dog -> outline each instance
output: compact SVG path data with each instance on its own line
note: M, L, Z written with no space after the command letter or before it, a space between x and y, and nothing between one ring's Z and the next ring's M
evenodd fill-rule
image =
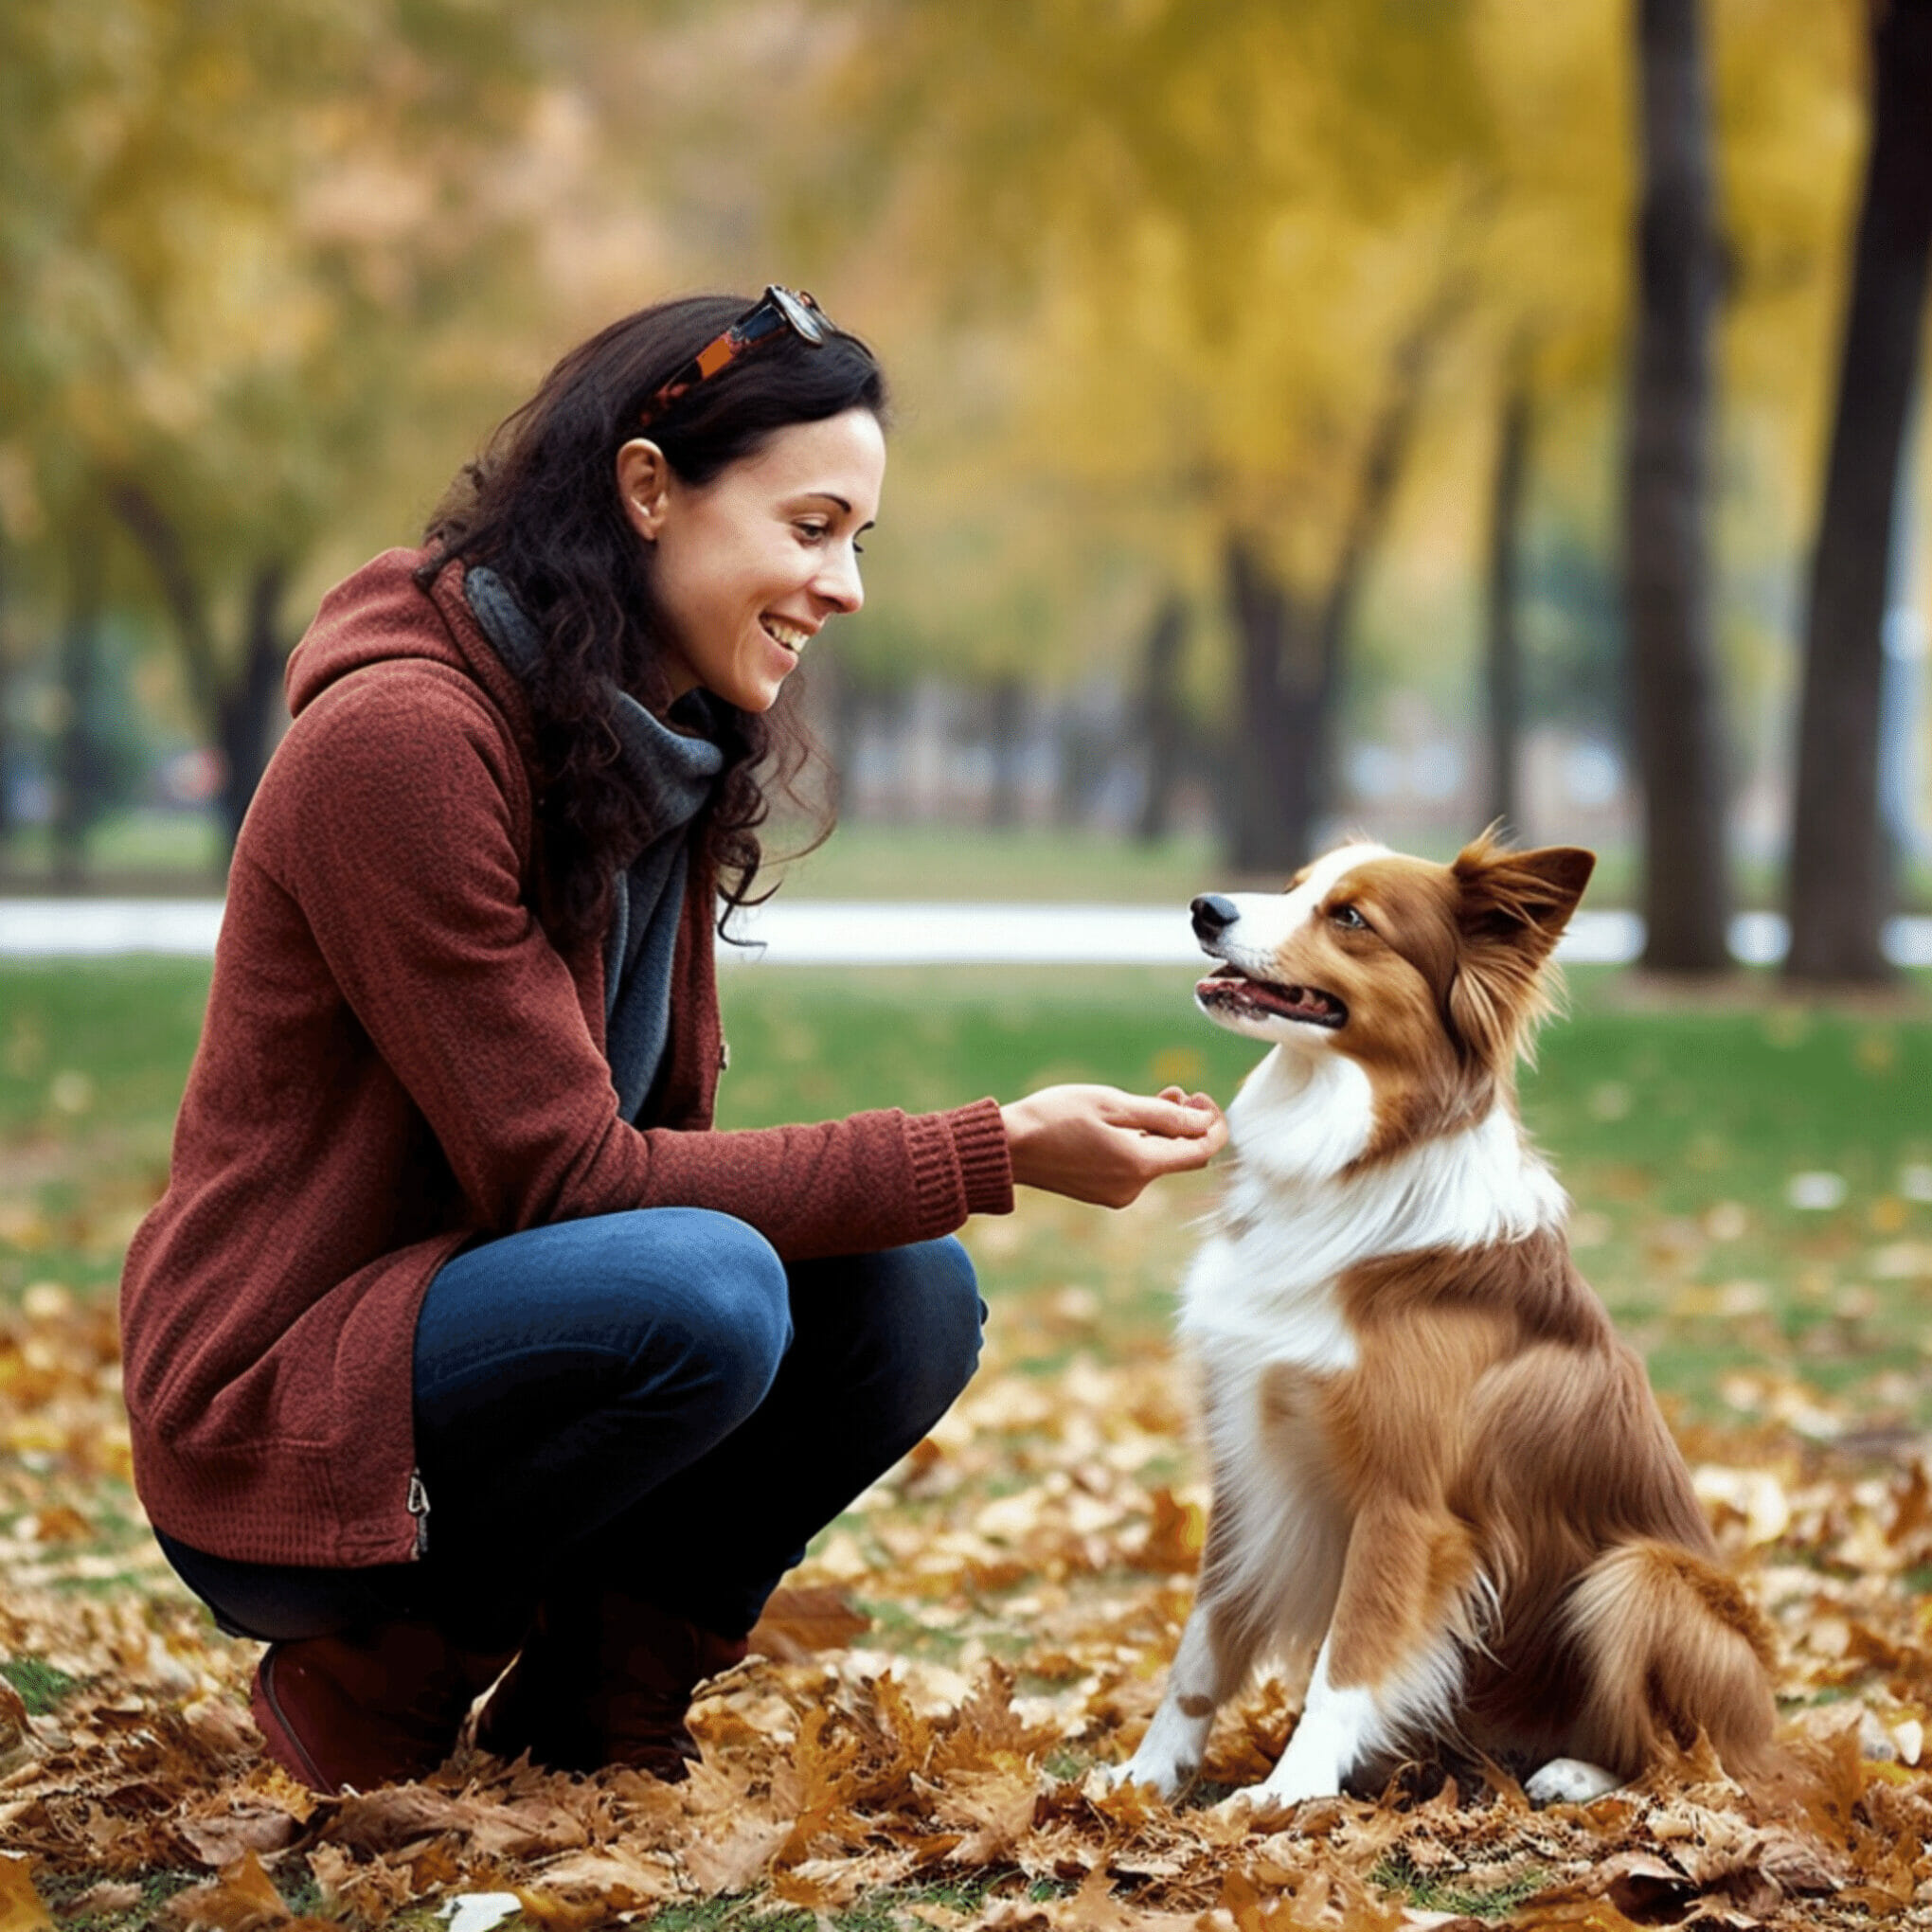
M1592 872L1595 855L1574 848L1508 850L1491 831L1445 866L1351 843L1304 868L1282 893L1196 898L1191 919L1203 951L1224 962L1195 992L1211 1020L1272 1046L1228 1109L1234 1159L1223 1207L1185 1279L1179 1331L1201 1368L1212 1499L1198 1592L1157 1714L1129 1762L1101 1775L1177 1798L1196 1779L1214 1715L1263 1652L1317 1652L1299 1723L1266 1781L1233 1799L1276 1811L1347 1788L1372 1793L1404 1762L1443 1747L1525 1775L1532 1800L1587 1799L1706 1737L1729 1771L1747 1776L1765 1763L1774 1724L1767 1631L1738 1585L1718 1567L1713 1540L1640 1363L1576 1269L1565 1240L1566 1195L1523 1135L1513 1072L1551 1005L1548 958Z

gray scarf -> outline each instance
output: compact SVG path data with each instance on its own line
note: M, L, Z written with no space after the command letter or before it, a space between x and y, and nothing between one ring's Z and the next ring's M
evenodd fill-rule
M712 739L673 730L619 688L610 720L619 742L619 763L642 798L654 832L650 841L612 881L611 917L604 942L606 1052L624 1120L639 1121L657 1078L669 1035L672 963L689 862L689 828L708 802L724 756ZM462 580L470 606L490 643L510 669L528 684L543 653L542 638L503 581L485 566L472 566ZM691 692L670 714L702 732L715 726L704 693Z

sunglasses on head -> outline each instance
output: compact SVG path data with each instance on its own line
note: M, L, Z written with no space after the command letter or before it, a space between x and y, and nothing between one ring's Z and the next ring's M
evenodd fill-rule
M761 299L695 354L686 365L654 391L640 412L640 421L647 426L676 402L759 344L787 330L811 346L822 346L837 330L811 295L770 284Z

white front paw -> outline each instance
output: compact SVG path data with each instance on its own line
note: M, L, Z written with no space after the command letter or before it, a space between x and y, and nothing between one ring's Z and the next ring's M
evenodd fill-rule
M1095 1765L1088 1774L1086 1788L1092 1796L1100 1796L1132 1783L1148 1788L1163 1800L1171 1803L1190 1782L1197 1767L1177 1765L1170 1760L1138 1752L1122 1765Z
M1272 1833L1289 1826L1297 1800L1292 1798L1282 1798L1263 1783L1235 1791L1209 1808L1212 1816L1228 1820L1251 1833Z
M1542 1806L1556 1802L1585 1803L1619 1787L1621 1780L1611 1772L1582 1760L1559 1757L1547 1763L1525 1781L1524 1793L1532 1804Z
M1335 1797L1340 1791L1340 1777L1324 1773L1319 1767L1307 1765L1290 1766L1284 1760L1268 1778L1249 1795L1258 1805L1265 1804L1272 1809L1288 1809L1311 1798Z

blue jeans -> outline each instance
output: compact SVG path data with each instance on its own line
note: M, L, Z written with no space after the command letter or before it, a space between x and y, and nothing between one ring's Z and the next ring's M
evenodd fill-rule
M414 1563L348 1570L238 1563L160 1539L172 1565L230 1632L270 1641L349 1632L401 1619L428 1619L472 1649L514 1648L543 1595L617 1587L728 1637L745 1632L810 1537L921 1439L957 1398L975 1368L985 1310L966 1251L952 1238L877 1253L786 1265L749 1225L708 1209L659 1208L547 1225L478 1245L450 1260L429 1285L414 1338L417 1458L429 1500L425 1556Z

